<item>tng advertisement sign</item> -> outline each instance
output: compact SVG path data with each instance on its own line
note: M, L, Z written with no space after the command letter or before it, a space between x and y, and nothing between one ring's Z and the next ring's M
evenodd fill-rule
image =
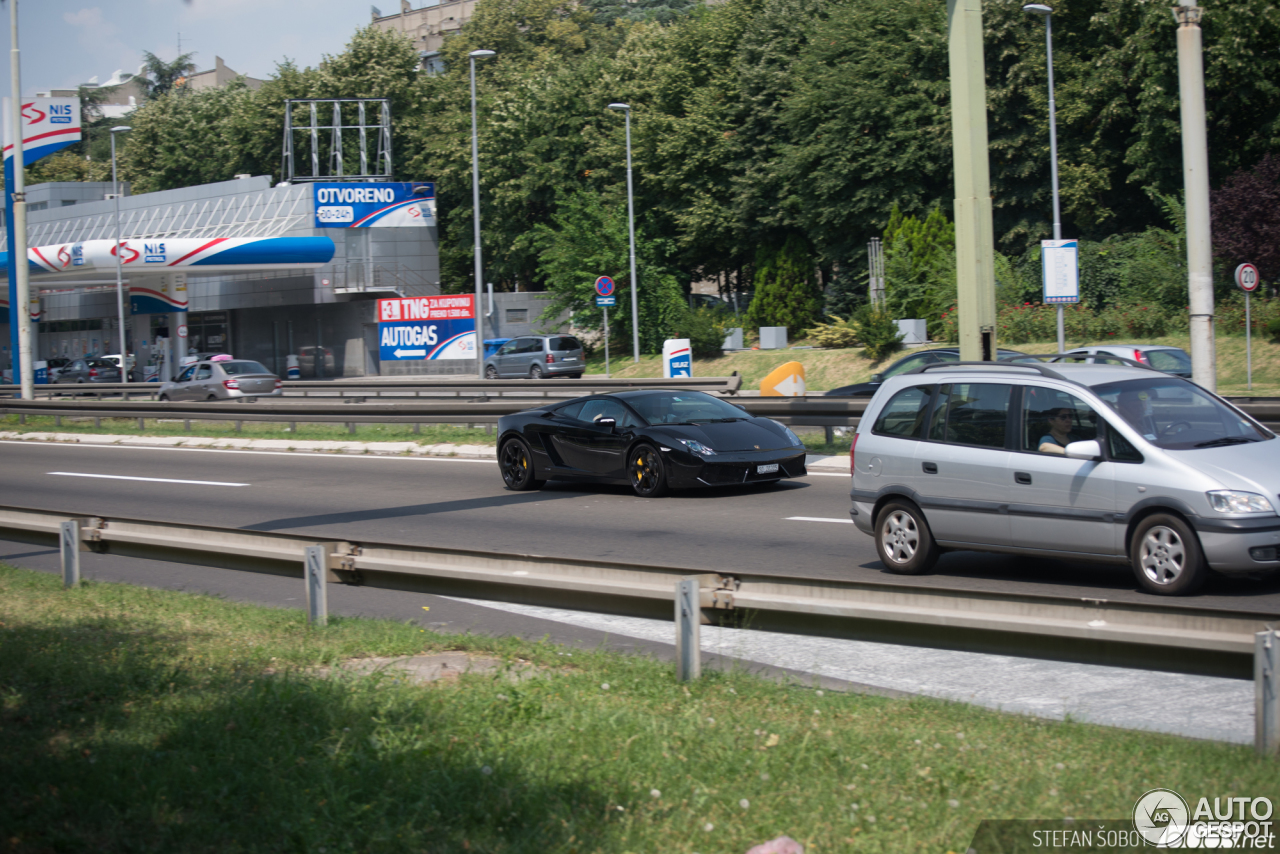
M435 225L435 199L433 183L316 183L312 185L316 228L411 227L423 227Z
M476 359L476 345L474 297L470 295L443 295L439 296L386 299L378 300L380 358L385 361L403 360Z

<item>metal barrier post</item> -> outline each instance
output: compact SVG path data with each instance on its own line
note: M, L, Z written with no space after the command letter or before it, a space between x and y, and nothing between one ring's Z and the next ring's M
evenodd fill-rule
M675 605L677 678L680 682L699 679L701 670L700 651L700 627L702 620L700 604L700 578L695 577L678 580L675 587Z
M60 522L60 544L61 560L64 588L70 588L78 586L80 579L80 534L81 522L77 518Z
M1256 710L1256 732L1255 745L1257 754L1263 757L1280 758L1280 672L1280 631L1267 631L1255 634L1255 654L1254 659Z
M308 614L308 622L313 625L323 626L327 625L327 549L324 545L306 546L305 569L305 579Z

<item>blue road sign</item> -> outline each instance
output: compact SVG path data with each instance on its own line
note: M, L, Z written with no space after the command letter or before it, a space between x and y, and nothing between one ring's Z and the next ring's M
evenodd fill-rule
M616 305L616 297L611 295L609 296L598 296L596 298L596 305L599 307L612 307Z
M615 287L613 280L607 276L600 276L595 283L595 290L600 297L612 297Z

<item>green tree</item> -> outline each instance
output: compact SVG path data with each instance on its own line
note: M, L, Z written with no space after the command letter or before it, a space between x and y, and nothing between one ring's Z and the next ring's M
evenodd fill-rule
M895 205L884 233L885 311L894 319L926 319L933 331L940 331L942 312L955 304L957 291L955 263L955 228L937 205L922 219L905 214Z
M792 234L780 246L764 245L757 252L754 265L755 273L755 293L748 312L748 322L757 326L787 326L789 335L812 326L821 317L822 295L816 280L815 263L811 249L802 237Z
M146 99L164 96L181 87L187 76L195 72L196 67L193 61L194 53L182 54L168 63L149 51L144 51L143 55L145 70L145 74L136 81Z
M625 201L614 196L608 199L591 190L579 190L561 204L550 225L541 224L536 227L541 262L552 301L540 319L549 321L567 310L572 312L575 325L585 329L601 328L602 310L594 305L594 283L600 275L609 275L615 282L618 308L609 315L612 341L631 341L629 246ZM659 263L664 247L637 232L638 314L641 352L661 352L662 342L687 330L690 323L687 304L677 279Z

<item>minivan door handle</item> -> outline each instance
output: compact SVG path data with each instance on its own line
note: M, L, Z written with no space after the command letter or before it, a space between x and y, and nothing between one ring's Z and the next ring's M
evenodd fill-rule
M1030 485L1032 482L1031 474L1026 472L1015 472L1014 474L1016 483Z
M937 464L932 462L922 462L922 468L925 473L932 474L936 474L938 470Z

